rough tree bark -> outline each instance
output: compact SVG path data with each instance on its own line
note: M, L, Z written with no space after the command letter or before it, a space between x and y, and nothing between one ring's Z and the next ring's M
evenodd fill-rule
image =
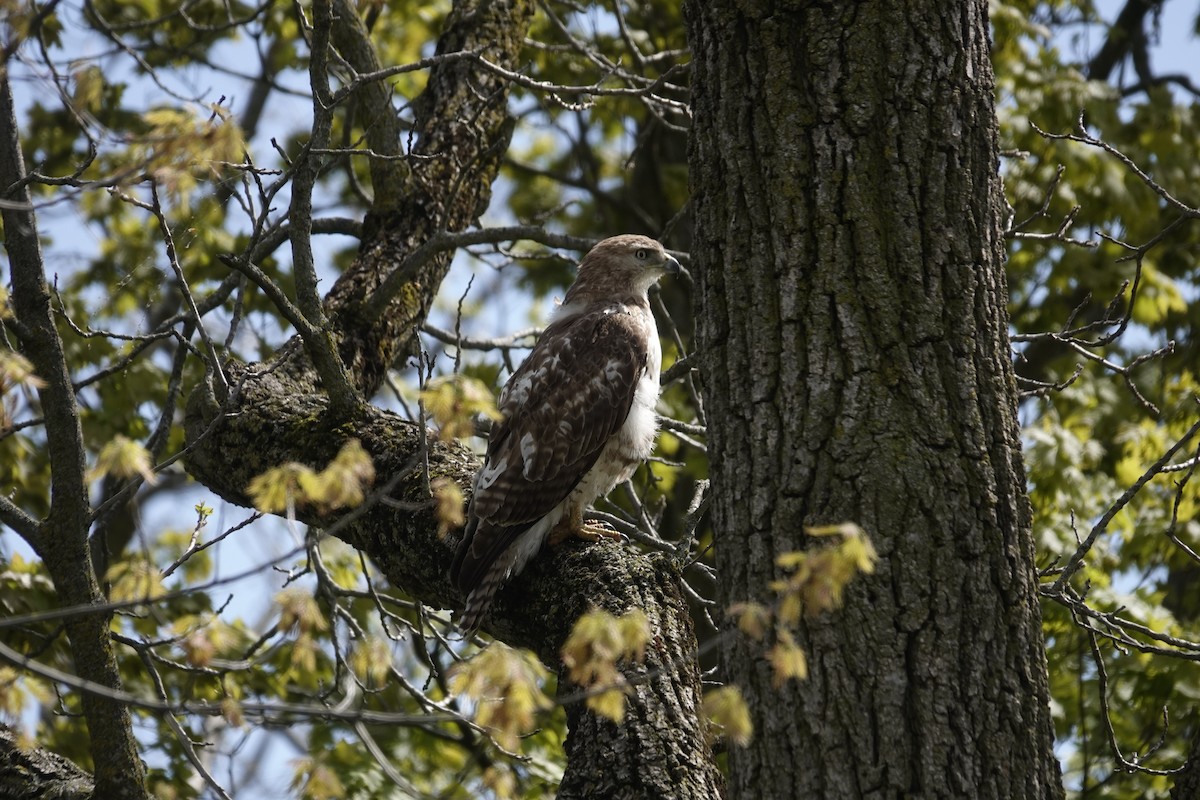
M44 800L49 797L58 800L88 800L93 797L95 787L93 778L70 760L46 750L28 747L12 729L0 724L0 797L15 800Z
M747 693L757 733L750 747L730 752L730 797L1055 798L1063 792L1052 744L1047 678L1006 324L1000 191L986 2L876 1L847 4L689 0L685 7L694 59L692 153L698 341L708 410L719 574L725 601L766 600L776 554L804 547L803 525L856 521L867 530L882 557L876 574L855 580L843 610L806 625L801 639L810 659L810 678L777 690L758 646L733 636L721 646L725 675Z
M636 606L648 612L655 635L644 664L626 667L634 689L624 723L615 726L576 703L568 706L567 766L559 797L670 798L705 800L719 795L721 784L700 714L700 675L695 660L695 637L677 570L666 558L646 557L606 542L590 546L563 546L541 558L502 592L485 629L507 642L533 649L549 666L561 666L559 651L574 621L592 605L620 613ZM378 389L387 368L409 348L449 266L450 251L434 247L441 232L459 230L472 223L487 203L511 129L505 80L469 59L446 62L432 69L426 91L414 105L414 150L421 155L392 176L405 182L376 193L377 205L368 217L357 259L323 299L329 330L355 392L368 398ZM419 434L414 426L362 403L349 411L332 408L306 348L296 341L268 364L228 366L229 395L214 387L194 393L187 408L188 470L209 488L232 502L247 504L245 489L253 476L289 460L324 466L348 438L358 438L374 459L379 486L395 483L390 496L410 502L428 501ZM446 574L455 542L438 540L433 509L413 514L377 504L337 531L338 536L369 554L393 584L436 607L461 607L462 602ZM494 63L513 69L532 14L532 1L467 0L457 3L438 45L439 54L473 50ZM477 461L461 448L433 445L429 454L430 478L449 477L468 490ZM332 37L344 51L355 48L355 30L342 28ZM372 141L372 149L386 154L398 150L399 142ZM560 696L576 691L561 677ZM367 106L386 92L358 98Z
M1193 800L1200 796L1200 726L1193 729L1190 742L1188 759L1182 771L1175 778L1171 793L1171 800Z

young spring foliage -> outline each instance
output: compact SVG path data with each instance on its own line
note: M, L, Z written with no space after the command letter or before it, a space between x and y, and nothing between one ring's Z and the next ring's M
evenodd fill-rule
M807 656L792 632L801 622L835 610L840 606L845 589L857 575L873 573L878 556L865 531L854 523L805 528L810 537L832 540L826 544L806 550L783 553L775 561L786 577L773 581L770 587L775 599L769 604L746 602L736 603L728 610L741 633L756 641L770 644L765 655L773 670L773 682L777 688L790 680L804 680L808 674ZM748 716L744 716L744 703L735 702L736 686L726 686L710 701L706 693L710 715L734 742L746 741L751 734Z
M453 693L475 703L475 722L489 730L498 745L510 751L518 751L521 738L532 733L538 724L539 715L553 707L554 703L544 690L549 674L532 652L511 648L500 642L494 642L480 652L454 668L449 685ZM592 710L618 723L624 718L626 707L625 696L632 688L620 666L641 663L651 636L648 618L641 609L633 609L619 616L594 608L578 620L562 649L562 658L569 680L580 692L567 698L567 702L583 702Z
M528 651L511 648L500 642L494 642L469 660L455 666L450 678L450 688L453 693L470 700L475 704L475 722L488 730L499 745L509 751L519 750L520 738L535 729L537 714L552 707L553 703L542 688L549 674L533 654Z
M323 513L357 506L362 502L366 492L374 483L375 471L370 457L356 439L345 443L336 457L323 469L318 471L304 464L288 463L268 470L253 479L246 490L257 509L265 513L291 512L297 506L304 506Z
M420 394L426 412L437 425L443 441L465 438L474 435L476 415L495 421L502 419L492 394L480 380L459 374L452 374L430 380Z
M624 694L630 691L626 676L617 668L621 662L636 663L644 660L646 647L651 635L649 621L645 613L639 609L632 609L619 617L599 609L593 609L582 616L577 622L562 649L562 658L571 682L583 689L586 695L585 702L589 708L619 724L624 717L625 708Z

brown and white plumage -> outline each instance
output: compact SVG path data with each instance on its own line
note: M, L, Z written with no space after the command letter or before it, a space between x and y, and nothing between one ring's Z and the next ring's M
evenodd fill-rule
M612 532L582 523L583 509L631 475L652 451L657 430L654 408L658 398L661 354L656 327L647 297L648 290L664 273L679 271L679 264L657 242L645 236L623 235L601 241L582 259L576 279L529 356L509 379L497 402L504 419L492 427L485 461L476 478L465 531L451 568L451 578L468 598L459 626L468 632L477 628L502 582L521 571L549 537L555 542L571 535L593 540Z

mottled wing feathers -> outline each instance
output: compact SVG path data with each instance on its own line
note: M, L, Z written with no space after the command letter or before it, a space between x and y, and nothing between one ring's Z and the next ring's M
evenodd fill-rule
M468 526L452 567L452 577L465 592L478 584L497 557L523 532L563 501L593 466L610 437L620 429L631 409L638 382L648 363L645 334L634 317L610 305L565 318L551 325L503 390L498 406L505 419L493 427L485 463L476 479Z
M502 434L489 442L487 458L473 499L476 516L499 525L534 521L560 503L594 463L607 440L619 429L630 412L638 380L646 366L645 344L631 316L602 309L564 320L559 331L552 326L501 394L500 410L505 416Z

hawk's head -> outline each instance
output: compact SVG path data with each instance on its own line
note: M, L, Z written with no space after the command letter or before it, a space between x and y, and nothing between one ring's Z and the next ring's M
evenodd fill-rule
M660 243L646 236L628 234L611 237L596 244L580 262L578 275L564 302L569 302L573 297L585 292L598 297L617 298L628 295L644 297L649 288L664 274L680 272L680 263L665 250Z

